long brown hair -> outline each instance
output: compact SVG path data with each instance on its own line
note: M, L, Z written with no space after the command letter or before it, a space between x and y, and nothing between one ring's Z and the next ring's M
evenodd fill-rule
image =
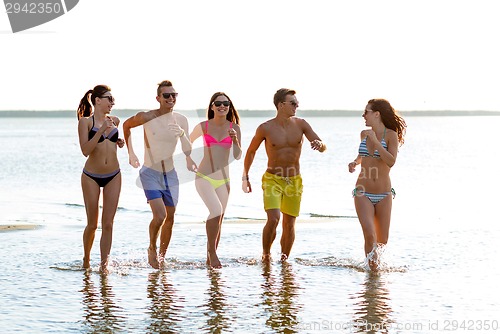
M235 123L239 125L239 120L240 118L238 113L231 100L228 95L223 92L217 92L215 93L214 93L210 100L210 102L207 111L207 119L211 119L215 116L214 112L211 108L212 105L216 98L220 96L225 96L228 100L230 102L229 111L227 115L226 114L226 119L231 122Z
M391 105L387 100L378 98L380 99L372 99L368 101L368 103L373 111L377 111L380 113L382 121L385 127L394 131L397 133L398 139L400 146L404 144L404 138L406 131L407 126L404 120L398 113Z
M77 118L79 119L82 117L90 117L93 113L93 105L95 105L95 100L98 96L100 99L103 95L112 90L108 86L104 85L97 85L91 90L87 91L81 100L79 106L77 110Z

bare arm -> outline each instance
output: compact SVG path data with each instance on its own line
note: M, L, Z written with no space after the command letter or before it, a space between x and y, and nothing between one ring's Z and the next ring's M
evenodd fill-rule
M351 162L348 164L349 172L352 173L355 171L355 167L360 164L361 164L362 160L362 157L358 154L356 158ZM363 140L366 135L364 129L360 134L360 140Z
M185 117L181 119L179 127L180 126L182 130L182 132L179 139L181 143L182 149L186 157L187 170L194 171L197 169L196 164L194 164L194 162L191 158L192 146L190 138L188 134L189 134L189 127L187 119Z
M255 134L251 141L246 153L244 160L244 167L242 179L243 183L242 182L242 187L243 191L247 193L252 191L251 186L248 175L249 171L254 159L256 152L260 145L265 139L265 132L261 124L257 129Z
M232 132L231 129L229 133L232 139L233 155L233 156L236 160L240 159L242 154L241 143L241 132L240 127L236 124L234 124L233 127Z
M389 130L386 135L387 150L383 147L381 143L377 138L373 130L365 130L367 136L374 144L374 148L379 152L380 158L383 161L390 167L394 165L396 160L398 148L398 144L397 135L395 131Z
M305 120L301 120L302 122L303 133L310 142L311 143L311 147L313 150L317 150L320 152L324 152L327 148L325 143L323 143L319 137L314 131L310 125Z
M140 163L134 151L132 142L131 133L131 128L143 125L146 121L144 112L140 112L135 115L129 118L123 123L124 138L127 146L129 157L129 164L135 168L139 167Z
M108 127L112 127L113 125L111 118L107 117L104 124L99 129L92 139L88 141L89 125L89 118L80 118L78 125L79 141L81 150L83 155L87 157L92 153L95 148L97 144L99 139Z
M194 143L195 140L202 136L203 132L202 133L201 122L194 127L194 128L189 137L191 143ZM191 156L186 156L186 162L189 170L196 172L198 168L196 163L192 158Z

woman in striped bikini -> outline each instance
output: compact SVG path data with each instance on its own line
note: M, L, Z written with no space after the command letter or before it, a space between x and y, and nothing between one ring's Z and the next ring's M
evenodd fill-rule
M84 156L88 158L85 164L81 178L81 182L87 217L87 225L83 234L83 245L84 249L83 268L90 269L90 255L98 223L100 189L103 188L103 203L101 223L102 227L102 233L100 241L101 261L100 270L106 274L112 241L113 223L118 204L121 187L121 175L117 155L117 147L124 147L124 139L118 138L118 126L120 121L118 117L109 115L114 104L114 99L108 86L99 85L88 91L81 100L77 111L80 148Z
M366 126L372 128L361 131L361 142L356 159L348 164L349 172L354 172L357 165L361 165L361 170L353 194L356 211L364 234L364 248L367 261L372 270L377 270L379 263L379 255L388 241L393 196L395 196L395 192L391 185L389 174L392 166L395 164L399 146L403 145L406 128L406 122L397 113L388 101L384 99L371 99L368 103L363 114Z
M198 166L188 157L188 166L193 165L196 172L196 188L200 196L209 210L209 216L206 222L207 244L207 264L214 268L221 268L221 264L216 252L220 240L221 226L228 200L230 188L229 171L229 163L231 147L234 159L241 159L241 136L238 113L229 97L224 92L216 92L210 100L207 112L207 120L196 125L190 135L191 143L200 137L204 139L204 152L202 160Z

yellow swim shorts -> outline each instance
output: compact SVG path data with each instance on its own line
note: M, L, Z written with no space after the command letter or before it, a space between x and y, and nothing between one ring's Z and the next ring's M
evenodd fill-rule
M291 216L295 217L299 216L301 199L303 190L302 179L300 175L289 177L285 177L274 175L266 171L262 178L262 184L264 203L264 210L275 209L280 209L280 211Z

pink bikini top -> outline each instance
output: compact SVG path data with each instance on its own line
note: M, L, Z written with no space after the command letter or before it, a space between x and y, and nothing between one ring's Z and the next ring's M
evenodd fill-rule
M205 146L210 147L213 145L217 145L222 147L225 148L230 149L232 144L232 137L228 136L219 141L209 134L208 133L208 121L206 121L205 134L203 135L204 137ZM232 125L233 123L231 121L230 125L230 129L232 129Z

